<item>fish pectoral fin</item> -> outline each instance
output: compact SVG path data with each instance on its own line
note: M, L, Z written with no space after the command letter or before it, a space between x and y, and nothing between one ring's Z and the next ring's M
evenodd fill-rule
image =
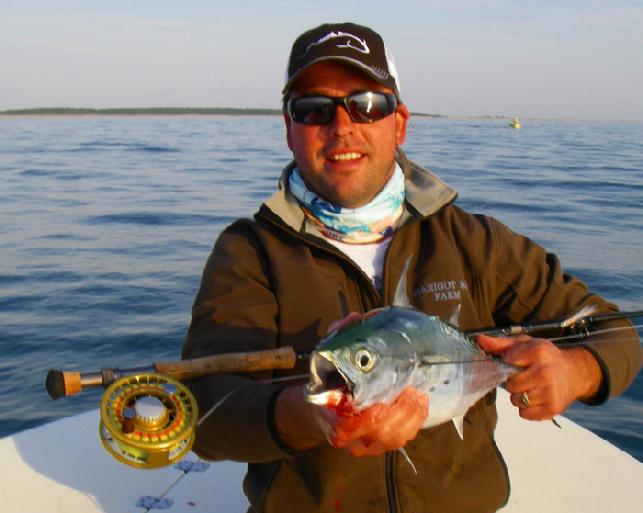
M458 433L459 437L460 437L462 441L464 437L464 429L463 425L464 421L464 414L453 418L452 421L456 430Z
M404 448L405 447L402 447L397 450L404 456L404 457L409 464L416 475L418 474L417 469L412 461L409 456L407 452Z

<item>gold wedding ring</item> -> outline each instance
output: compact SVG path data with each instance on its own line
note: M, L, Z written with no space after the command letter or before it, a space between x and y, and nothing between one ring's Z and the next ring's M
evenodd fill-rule
M527 393L528 392L523 392L520 397L521 399L521 401L525 407L530 407L531 405L529 397Z

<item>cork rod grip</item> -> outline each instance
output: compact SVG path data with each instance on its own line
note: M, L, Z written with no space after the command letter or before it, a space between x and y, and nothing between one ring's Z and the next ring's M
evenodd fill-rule
M181 361L165 362L155 362L154 367L156 371L179 380L185 380L213 373L243 373L263 370L282 369L290 369L294 367L297 359L295 351L290 347L282 347L277 349L244 353L227 353Z

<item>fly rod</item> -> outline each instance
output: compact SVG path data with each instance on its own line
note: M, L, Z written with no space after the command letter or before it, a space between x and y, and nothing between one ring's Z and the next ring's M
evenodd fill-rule
M583 309L580 312L562 320L551 320L532 324L516 325L505 327L490 327L464 331L465 335L470 338L474 338L480 335L496 337L502 337L513 336L523 334L533 335L539 333L554 332L561 334L566 331L576 335L579 338L588 336L590 327L595 324L612 320L619 320L643 317L643 310L624 312L617 312L594 315L584 313L591 312L591 308L587 310Z
M45 383L47 391L52 399L57 399L64 396L74 395L89 387L107 387L116 380L129 375L153 372L159 373L181 381L216 373L233 373L280 369L292 369L298 360L307 359L308 353L297 354L292 347L282 347L270 350L234 353L227 353L192 359L167 362L155 362L148 366L124 369L110 368L104 368L97 372L89 372L83 373L57 370L53 369L48 372Z
M112 368L104 368L97 372L86 372L64 371L52 369L48 372L45 385L48 393L52 399L77 394L85 388L98 387L107 387L115 381L125 376L142 373L156 372L181 381L195 378L214 373L245 373L265 370L292 369L298 361L308 360L309 352L297 352L290 346L269 350L234 353L227 353L192 359L167 362L156 362L148 366L124 369ZM607 321L643 317L643 310L628 312L621 312L593 315L584 315L582 310L578 314L562 320L511 326L502 328L494 327L464 331L465 335L473 340L477 335L499 336L509 336L521 334L535 334L556 331L560 333L571 331L576 339L588 336L591 325Z

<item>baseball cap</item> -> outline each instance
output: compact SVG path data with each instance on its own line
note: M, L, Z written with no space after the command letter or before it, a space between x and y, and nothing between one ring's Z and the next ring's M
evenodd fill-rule
M394 91L399 100L400 92L399 80L394 62L380 35L368 27L352 23L332 23L321 25L305 32L298 37L293 44L288 62L285 85L282 94L287 94L293 84L301 73L310 66L322 61L331 60L344 62L364 71L378 82Z

